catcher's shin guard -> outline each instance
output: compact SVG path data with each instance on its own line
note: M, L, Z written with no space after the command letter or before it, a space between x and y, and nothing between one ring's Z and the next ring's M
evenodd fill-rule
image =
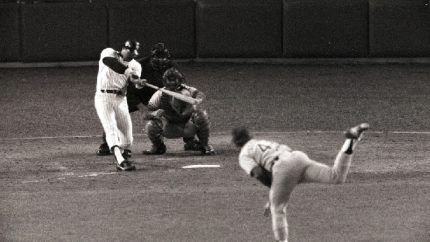
M184 144L184 150L189 151L200 151L200 143L193 137L185 137L183 138Z
M192 118L192 122L196 125L197 129L197 136L201 145L207 145L209 140L210 128L210 123L209 118L206 112L206 111L199 110L195 112L194 111Z
M147 135L150 140L152 143L152 145L151 149L143 151L143 154L148 155L160 155L165 153L166 151L166 147L163 141L162 137L163 131L161 125L162 125L160 120L150 120L146 125L145 130L146 128Z
M161 121L157 120L152 120L148 121L145 127L146 132L149 139L153 144L155 146L160 146L165 143L163 143L163 136L162 138L163 131Z

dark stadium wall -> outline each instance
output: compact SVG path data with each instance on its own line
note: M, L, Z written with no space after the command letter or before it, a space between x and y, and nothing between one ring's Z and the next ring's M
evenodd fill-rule
M19 0L15 1L3 0L0 4L0 62L50 62L73 61L96 61L102 49L107 46L118 48L126 38L134 38L142 42L142 54L157 42L165 42L176 59L211 58L331 58L430 57L430 0L424 0L233 0L148 0L144 1L134 0L46 0Z
M171 52L173 58L195 58L195 4L194 0L146 0L148 1L114 2L109 6L109 43L118 49L125 37L140 40L142 51L147 50L147 53L143 52L142 54L148 54L151 47L158 42L164 42Z
M196 17L197 31L197 49L198 57L277 57L282 57L282 2L277 0L200 0L197 3Z
M24 62L39 61L82 61L95 59L100 53L107 43L107 36L106 32L107 26L107 15L105 5L82 3L40 3L36 4L28 4L22 5L22 59Z
M367 0L327 0L323 1L319 0L284 0L284 57L366 57L368 49L368 4Z
M36 61L82 61L95 59L100 53L107 43L107 15L105 5L82 3L39 3L37 4L26 4L22 5L22 60L25 62Z
M370 49L369 51L370 57L430 57L430 0L369 0L369 23Z
M19 5L12 3L6 3L4 4L0 4L0 62L5 62L18 61L20 58L20 43L19 20Z

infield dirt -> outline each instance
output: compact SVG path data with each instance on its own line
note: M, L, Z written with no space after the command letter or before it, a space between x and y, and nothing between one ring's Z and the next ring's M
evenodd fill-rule
M300 185L294 192L288 207L288 218L291 241L411 241L426 242L430 236L430 77L428 65L281 65L257 64L181 63L181 67L191 85L195 86L207 94L206 106L212 121L211 142L218 153L214 156L202 156L197 153L182 151L182 140L167 140L168 151L166 155L146 157L139 152L150 145L142 130L144 126L140 113L133 114L135 139L133 158L138 171L126 173L115 172L111 157L97 157L95 152L101 140L101 128L93 104L97 67L62 68L2 69L0 75L3 91L0 100L2 114L0 134L0 241L274 241L269 218L263 217L263 207L268 197L268 191L256 181L246 176L237 163L237 152L230 143L229 129L238 125L247 125L259 137L286 143L295 149L304 151L314 159L330 165L343 141L342 130L365 120L371 124L371 129L358 147L347 183L337 186L308 184ZM219 164L220 168L196 169L182 169L182 165Z

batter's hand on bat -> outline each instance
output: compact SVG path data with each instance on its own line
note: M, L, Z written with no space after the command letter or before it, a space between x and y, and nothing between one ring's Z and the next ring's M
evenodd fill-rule
M200 110L202 109L202 105L201 105L203 101L202 99L195 99L195 103L193 105L193 110L198 111L196 110Z
M146 79L137 79L137 83L136 84L135 82L136 88L140 89L144 87L146 85L147 81Z

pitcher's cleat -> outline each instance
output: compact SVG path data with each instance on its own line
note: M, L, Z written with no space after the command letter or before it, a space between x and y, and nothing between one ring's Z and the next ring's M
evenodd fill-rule
M369 129L369 127L370 127L368 123L362 123L358 125L351 128L344 132L346 138L351 139L355 139L360 140L363 132Z

